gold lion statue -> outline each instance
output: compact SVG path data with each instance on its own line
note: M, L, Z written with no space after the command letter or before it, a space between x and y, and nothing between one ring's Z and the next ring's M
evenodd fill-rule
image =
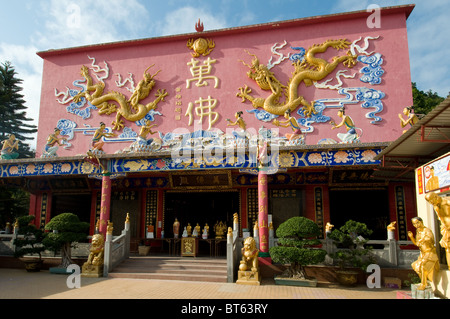
M87 261L83 264L82 271L82 275L90 277L99 277L103 274L104 252L104 240L103 235L99 234L95 234L92 238L92 242L89 255Z
M101 234L97 234L93 236L92 241L92 245L90 249L90 253L88 258L87 263L91 265L103 265L103 259L104 249L103 245L104 243L104 239L102 235Z
M239 270L244 271L248 270L249 268L254 272L258 271L258 255L259 251L256 247L256 245L255 241L253 237L247 237L244 242L244 246L242 250L242 259L240 263Z

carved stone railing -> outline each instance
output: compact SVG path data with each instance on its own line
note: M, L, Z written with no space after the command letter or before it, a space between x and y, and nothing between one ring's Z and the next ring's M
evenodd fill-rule
M104 248L104 261L103 276L107 277L110 272L120 263L125 259L129 258L130 250L130 225L128 215L125 222L125 226L120 236L113 237L112 232L112 227L109 227L107 232L106 237Z
M238 268L241 257L242 242L242 238L239 238L239 225L236 223L233 224L233 230L229 229L227 236L227 282L231 283L235 281Z

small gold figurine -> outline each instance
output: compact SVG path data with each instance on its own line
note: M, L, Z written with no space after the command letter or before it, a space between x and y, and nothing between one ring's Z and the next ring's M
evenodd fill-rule
M420 285L416 288L419 290L425 290L428 285L427 281L434 282L434 276L439 270L439 259L436 252L434 236L431 230L423 225L423 220L419 217L415 217L411 220L413 225L416 229L416 235L415 239L412 232L408 231L408 235L411 240L420 250L420 257L414 262L411 265L415 272L417 273L421 280Z
M177 218L175 218L175 223L174 221L173 228L174 238L178 238L179 236L179 232L180 224Z
M411 106L407 107L406 106L403 110L403 115L407 116L406 117L406 121L405 118L404 120L402 114L398 114L398 116L400 120L400 124L402 128L403 128L408 125L412 126L417 123L419 119L418 118L413 112L413 107ZM408 130L404 130L403 133L404 133Z
M395 227L396 221L393 221L395 222L391 222L387 227L387 230L390 231L395 231L396 228Z

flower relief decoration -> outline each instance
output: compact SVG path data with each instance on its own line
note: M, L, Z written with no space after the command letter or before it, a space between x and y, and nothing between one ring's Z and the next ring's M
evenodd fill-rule
M271 49L272 55L267 65L262 64L256 55L246 51L253 59L250 64L239 60L250 69L247 73L248 77L256 82L259 88L271 94L265 98L251 96L252 90L246 85L240 87L237 96L244 102L249 101L254 108L246 112L254 114L257 119L264 122L270 122L277 126L291 127L295 134L286 134L286 138L280 139L280 144L288 145L305 144L305 134L313 132L315 124L330 122L334 128L342 126L346 127L347 133L338 135L339 141L329 138L321 139L317 144L342 143L359 143L362 135L362 129L358 128L350 117L344 111L351 105L361 104L362 109L371 109L365 116L374 125L378 124L383 119L377 114L383 111L383 100L385 93L372 87L381 84L384 71L382 67L383 61L382 54L375 52L367 52L371 42L380 37L361 37L351 43L346 39L328 40L320 44L314 44L308 49L298 46L289 47L295 51L286 55L279 52L287 43L273 45ZM299 93L301 82L308 86L314 85L317 89L334 90L344 97L326 98L308 101ZM272 69L288 59L292 63L293 69L292 75L286 84L279 81ZM359 71L360 81L370 87L344 87L345 79L355 78L357 73L350 74L346 73L359 62L365 65ZM331 62L319 58L315 55L332 49L339 50L347 50L344 54L334 56ZM338 124L331 122L331 118L323 114L329 108L338 109L338 113L342 113L342 122ZM302 138L293 139L291 135L301 135ZM283 122L277 118L283 116L288 120ZM278 59L273 63L273 55L277 55ZM326 78L336 70L335 76ZM348 69L338 69L340 64ZM333 85L329 84L333 79L337 84ZM292 117L296 109L297 118Z
M148 72L154 65L149 66L144 72L142 80L135 86L133 74L129 72L128 77L123 79L120 73L115 74L118 79L114 82L118 88L124 88L132 94L128 99L124 94L114 91L104 92L105 82L110 76L110 70L107 62L103 61L104 67L97 66L95 57L87 56L92 62L90 68L84 65L80 68L83 79L74 80L72 84L76 88L72 89L67 86L65 92L55 90L55 96L58 103L66 106L67 112L76 115L85 120L91 117L93 110L102 115L108 115L115 114L115 118L112 122L112 129L105 127L108 138L104 138L104 142L120 142L129 141L133 143L138 141L149 121L154 121L156 115L162 115L159 111L155 111L158 105L169 94L163 89L158 89L152 102L144 104L140 102L148 97L156 84L155 78L161 70L156 71L153 75ZM93 136L99 128L84 124L84 127L78 127L76 122L65 119L60 119L57 124L57 128L61 130L61 134L69 137L65 139L66 148L71 146L69 141L73 139L76 133ZM133 129L124 125L123 119L133 122L139 127L143 127L138 135ZM97 81L95 82L89 72L92 71ZM116 132L113 136L111 131L122 131L120 134Z

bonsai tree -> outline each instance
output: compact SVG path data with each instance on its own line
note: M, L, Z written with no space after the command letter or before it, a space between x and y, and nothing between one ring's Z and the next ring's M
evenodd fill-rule
M42 252L46 250L46 246L42 243L47 234L42 230L31 223L35 218L35 216L29 215L27 216L22 216L17 219L19 228L18 235L23 235L14 240L14 244L16 248L14 255L16 258L22 257L25 255L38 255L38 260L41 264L42 260Z
M62 259L60 267L65 268L74 263L71 258L71 249L74 245L72 244L86 239L89 227L89 223L83 222L80 221L77 215L70 213L63 213L56 216L45 226L45 229L53 232L48 234L45 240L46 246L51 247L56 252L60 249Z
M370 236L373 231L369 229L366 224L358 222L349 219L343 226L338 229L333 230L329 236L337 245L340 249L335 253L331 257L337 261L340 268L342 269L350 267L360 268L364 271L366 270L367 266L375 262L374 256L370 254L371 250L371 247L364 247L368 240L362 236Z
M278 238L278 246L271 247L269 251L272 259L275 263L290 264L290 267L283 273L282 277L301 279L312 279L307 276L304 266L321 263L325 260L326 252L325 250L311 247L321 243L317 238L321 233L317 224L311 220L304 217L293 217L281 224L276 231L276 235Z

